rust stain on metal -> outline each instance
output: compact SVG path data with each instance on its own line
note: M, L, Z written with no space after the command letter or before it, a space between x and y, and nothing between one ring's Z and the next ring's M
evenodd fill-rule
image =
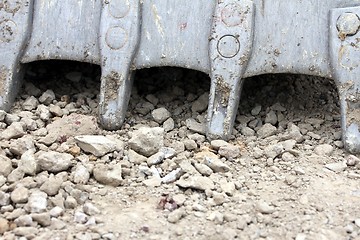
M118 72L112 71L108 74L108 75L104 77L105 83L105 102L111 101L112 100L116 100L118 96L118 92L117 91L119 87L120 87L122 83L122 79L120 74Z
M0 10L4 9L7 13L10 13L14 15L18 12L21 8L22 1L16 0L18 1L5 0L0 3Z
M1 66L0 69L0 94L4 94L6 89L6 82L8 74L8 71L6 67L5 66Z
M342 45L339 50L338 55L338 63L340 66L340 63L343 57L345 51L345 47Z
M227 84L221 76L217 76L216 79L216 90L215 94L220 98L220 102L223 107L227 107L229 100L231 88L228 83Z

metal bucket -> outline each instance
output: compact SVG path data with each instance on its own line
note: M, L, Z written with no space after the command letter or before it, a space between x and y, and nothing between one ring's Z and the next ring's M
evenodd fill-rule
M218 1L196 0L35 0L1 0L0 8L0 109L9 109L21 84L23 63L49 59L73 60L98 64L102 68L99 121L105 129L119 129L123 123L132 84L131 72L136 69L158 66L174 66L193 69L209 74L211 81L207 123L207 137L227 139L231 133L240 98L243 78L266 73L295 73L313 75L334 79L339 92L341 108L344 147L351 152L360 152L360 66L360 33L360 2L356 0L293 0L289 1L277 0L224 0Z

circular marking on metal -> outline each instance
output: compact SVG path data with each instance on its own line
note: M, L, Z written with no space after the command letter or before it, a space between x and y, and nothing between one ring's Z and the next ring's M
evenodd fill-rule
M1 22L0 23L0 42L9 42L13 40L15 38L17 26L16 23L10 20L5 20Z
M109 47L115 50L116 50L120 49L126 44L128 36L127 32L121 27L117 26L116 26L109 28L106 34L105 39L106 42Z
M8 13L10 13L14 14L19 11L21 7L22 1L16 0L6 0L8 1L4 1L3 6L4 10Z
M236 56L240 49L240 43L238 39L234 36L230 35L226 35L222 37L221 37L217 45L217 49L220 55L225 58L231 58L235 56Z
M241 8L241 6L235 3L230 3L223 8L221 12L221 19L224 24L230 27L238 26L239 25L243 22L244 18L244 14Z
M358 15L354 13L347 12L342 14L341 14L337 20L337 22L336 26L339 33L339 38L342 40L344 40L346 36L352 36L356 34L359 30L360 26L360 19Z
M129 12L130 9L130 5L129 0L111 0L109 4L109 14L115 18L122 18L126 16Z

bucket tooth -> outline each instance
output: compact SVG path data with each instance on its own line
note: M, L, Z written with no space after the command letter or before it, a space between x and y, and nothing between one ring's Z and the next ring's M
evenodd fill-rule
M141 6L140 1L123 1L119 5L117 1L105 1L103 4L100 26L100 40L101 64L102 70L100 95L99 118L100 124L106 129L115 130L120 128L124 120L131 92L132 84L132 73L131 75L133 61L138 48L140 32L140 17Z
M4 1L0 9L0 51L2 56L0 59L0 109L8 111L12 105L12 104L20 89L23 77L23 67L20 63L21 55L22 57L24 47L28 38L31 21L31 16L30 12L32 9L32 1Z
M211 86L209 100L207 123L207 136L212 139L221 138L226 139L230 137L234 125L234 121L237 113L241 90L243 81L242 77L251 54L251 49L253 41L254 15L254 7L252 1L235 1L226 0L218 3L215 12L209 46L211 70L210 68Z
M359 31L360 25L360 7L352 7L350 8L341 8L331 10L330 18L329 45L331 64L334 79L335 79L339 94L340 101L341 115L342 138L345 149L352 153L360 153L360 78L360 53L359 49L360 45L358 39L360 39L360 35Z

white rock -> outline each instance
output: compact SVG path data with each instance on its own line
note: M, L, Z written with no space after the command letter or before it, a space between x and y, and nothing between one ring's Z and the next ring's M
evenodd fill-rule
M10 204L10 194L8 193L6 193L2 191L0 191L0 206L6 206Z
M260 213L266 214L270 214L274 212L275 210L275 208L264 201L259 201L257 204L257 208Z
M46 105L49 105L54 99L55 101L55 95L53 91L51 90L46 90L39 98L40 103L42 103Z
M30 111L36 109L39 103L37 99L35 98L37 97L31 96L27 98L22 105L23 110Z
M19 118L18 114L11 114L9 113L5 115L5 119L4 119L6 124L9 125L10 125L15 122L19 122L20 120L20 116Z
M187 119L186 118L185 124L186 122L186 127L190 130L197 133L201 134L205 134L205 125L202 123L197 122L195 119L191 118Z
M255 131L252 129L246 126L242 127L240 131L242 135L249 137L250 137L255 135Z
M207 165L200 163L195 163L194 166L198 172L205 176L210 176L213 172L213 170L209 167Z
M19 181L24 178L24 172L19 168L17 168L13 170L7 177L7 182L10 183L14 183Z
M23 215L14 220L14 222L18 227L31 226L33 224L33 220L31 216L29 215Z
M164 153L165 160L166 159L170 159L174 157L175 155L176 157L176 153L175 149L174 149L170 147L161 147L159 151L160 152Z
M162 178L161 177L161 182L166 184L171 183L177 180L181 177L182 174L183 176L183 172L181 168L178 168L174 170L169 173Z
M199 173L193 165L191 161L192 160L187 160L186 159L182 160L179 164L180 168L186 173L187 173L191 175L198 175Z
M55 230L59 230L63 229L67 227L67 224L63 221L59 219L55 218L51 218L51 222L50 229Z
M81 136L76 136L75 139L78 146L84 151L92 154L98 157L101 157L108 153L115 151L118 147L116 142L111 140L104 136L98 135L83 135Z
M90 178L90 174L87 168L81 164L78 164L73 172L73 179L74 183L79 184L86 184Z
M0 175L2 175L6 177L11 173L13 169L11 160L7 157L2 155L0 155Z
M12 191L10 196L13 203L26 203L28 200L29 195L29 191L26 187L22 186L19 186Z
M152 177L143 181L143 184L148 187L157 187L161 185L161 179L157 177Z
M58 206L56 206L49 211L49 212L51 216L51 217L55 217L56 218L60 216L64 213L64 209Z
M207 216L207 220L208 220L215 222L217 224L222 224L224 220L224 215L218 211L214 211L212 212Z
M354 166L360 163L360 159L357 157L353 155L350 155L346 157L346 162L348 166Z
M151 128L145 127L143 127L133 132L132 138L129 141L129 147L140 154L145 156L148 157L158 152L161 147L163 147L164 143L164 129L159 127Z
M18 156L20 156L26 152L26 151L31 150L35 152L36 150L35 146L35 142L32 136L30 135L26 135L18 139L11 141L10 146L10 151L14 154Z
M219 155L225 157L227 159L234 159L240 156L240 147L229 144L225 146L221 146L218 151Z
M100 210L94 205L90 202L87 202L83 205L83 209L84 213L90 216L95 215L100 213Z
M183 178L185 177L178 179L180 180L176 181L176 185L177 185L183 188L188 188L205 191L205 190L214 188L214 183L210 178L199 176L190 176L186 178Z
M228 146L229 144L229 143L223 140L218 140L218 139L216 140L212 140L210 143L211 148L216 149L214 150L219 150L220 147Z
M236 188L235 189L235 184L232 182L227 182L220 184L220 186L223 192L228 195L231 196L233 196L235 192Z
M64 112L63 114L63 111L60 106L51 104L49 107L49 112L55 116L59 117L63 116Z
M79 211L76 211L74 215L74 221L77 223L85 224L88 220L88 216L84 213Z
M49 121L52 115L51 114L48 107L42 104L40 106L39 104L36 111L39 116L40 119L46 122Z
M185 139L183 142L186 149L190 151L193 150L194 150L198 147L196 142L194 140L190 139Z
M13 122L10 126L1 133L0 138L1 139L7 140L12 139L19 138L25 135L26 133L24 130L24 124L20 122Z
M186 213L184 209L180 208L173 211L174 212L169 213L168 218L167 218L170 223L176 223L182 218L186 215Z
M147 161L148 166L156 165L162 163L165 158L165 154L163 152L160 152L156 153L148 158Z
M66 141L69 137L81 135L93 135L98 133L99 129L97 123L97 119L92 116L85 116L87 115L73 113L68 116L65 116L60 119L58 119L51 123L46 126L48 133L45 137L39 140L39 142L44 144L49 145L57 141Z
M28 199L28 203L25 205L25 209L29 212L34 213L38 213L43 212L46 210L47 206L47 194L41 191L37 191L39 190L32 192Z
M217 206L221 205L226 202L227 202L227 197L225 193L219 193L215 191L213 191L212 196L212 205Z
M106 185L108 185L116 187L123 184L122 171L121 164L109 165L102 164L98 164L94 167L93 172L94 178L100 183Z
M33 176L38 172L39 168L38 164L35 158L35 155L33 150L29 150L22 154L19 163L19 167L25 174Z
M332 171L336 172L340 172L344 171L347 167L347 165L345 161L343 162L339 162L326 164L325 167L326 168Z
M278 121L277 116L275 111L271 110L266 114L265 123L270 123L271 125L275 125L277 122Z
M43 227L45 227L50 226L51 222L51 217L49 213L47 212L43 212L45 213L35 213L31 214L32 219L38 223Z
M147 158L144 156L139 154L133 150L131 149L128 150L128 155L127 155L129 160L131 163L140 164L144 162L147 162Z
M175 126L175 122L174 122L173 118L168 118L165 122L164 120L163 127L165 132L169 132L173 130L174 130Z
M192 103L192 107L191 108L192 112L200 112L200 113L206 110L208 105L209 99L209 95L207 91L206 93L204 93L196 100Z
M230 169L230 167L221 160L214 154L215 155L209 154L206 156L204 156L202 162L199 162L206 165L211 168L214 172L228 172Z
M59 177L56 177L52 175L48 178L48 180L43 183L40 188L40 190L46 193L47 195L52 196L56 195L58 193L62 183L63 183L63 179Z
M36 236L38 235L39 230L35 227L18 227L13 230L13 233L18 236L22 236L26 239L32 239Z
M277 128L269 123L264 124L262 127L260 127L257 132L257 133L260 138L266 138L273 135L277 133Z
M154 110L153 110L151 114L154 120L160 124L161 124L171 116L170 112L165 108L163 107L159 108L158 108Z
M317 146L316 146L314 150L314 151L317 155L324 156L330 156L332 153L334 149L331 145L327 144L322 144Z
M72 161L74 157L70 154L66 153L60 153L53 151L39 151L35 156L37 159L39 167L43 170L51 172L58 172L67 170L72 164L71 160Z

